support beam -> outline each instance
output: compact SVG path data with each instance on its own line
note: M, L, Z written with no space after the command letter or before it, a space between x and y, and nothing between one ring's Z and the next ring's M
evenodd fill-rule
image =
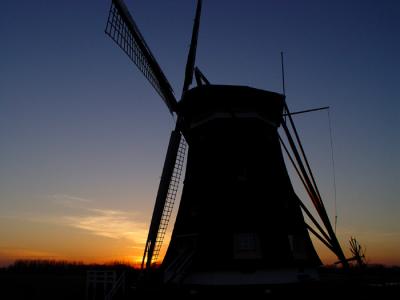
M331 108L328 106L323 107L317 108L305 110L289 113L282 114L284 115L282 116L294 115L306 113L311 112L322 110L325 110Z

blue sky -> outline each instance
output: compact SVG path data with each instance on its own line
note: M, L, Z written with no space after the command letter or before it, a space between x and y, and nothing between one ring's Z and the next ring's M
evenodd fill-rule
M140 249L150 218L170 131L174 126L173 119L156 93L130 61L104 33L110 1L22 1L4 2L0 14L1 53L0 58L0 223L0 261L18 257L46 257L101 260L133 256L132 246ZM337 188L338 235L343 244L353 235L366 245L372 262L400 263L399 151L400 87L400 4L396 1L250 1L204 0L196 63L212 83L239 84L281 92L280 51L285 52L287 101L292 111L324 106L331 106ZM126 3L179 98L181 90L196 1L127 0ZM298 127L329 212L333 216L332 170L327 111L295 117ZM94 253L89 245L80 245L84 239L104 249L101 254ZM58 237L57 246L47 241L46 237ZM299 195L304 194L294 179Z

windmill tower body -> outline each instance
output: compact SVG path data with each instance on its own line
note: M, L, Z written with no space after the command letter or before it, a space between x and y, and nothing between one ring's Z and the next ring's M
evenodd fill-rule
M174 282L212 285L278 283L298 280L298 275L304 276L304 272L319 265L320 261L313 247L306 228L297 197L293 190L283 159L277 131L281 121L284 100L282 95L247 87L231 86L205 85L188 91L180 103L179 110L184 117L182 131L189 146L186 173L180 206L170 244L163 265L165 282Z

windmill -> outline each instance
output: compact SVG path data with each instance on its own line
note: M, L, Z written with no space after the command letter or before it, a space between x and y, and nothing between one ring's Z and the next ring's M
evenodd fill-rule
M112 0L110 11L105 31L136 65L160 95L171 114L176 114L176 125L171 134L143 257L142 268L151 269L157 260L172 212L187 154L184 184L179 208L169 246L161 266L164 283L175 283L209 285L252 284L291 282L315 275L314 271L321 263L309 236L310 231L335 254L345 267L347 262L331 225L294 123L283 94L267 91L245 86L219 85L211 84L200 70L195 67L195 61L202 2L198 0L185 74L181 99L177 100L167 79L122 0ZM303 184L320 219L316 219L294 192L283 158L283 148ZM281 125L286 137L286 142L277 133ZM194 76L198 86L190 88ZM311 225L305 222L302 211L306 214Z

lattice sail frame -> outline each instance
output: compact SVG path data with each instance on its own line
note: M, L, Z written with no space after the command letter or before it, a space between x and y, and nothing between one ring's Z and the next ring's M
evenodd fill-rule
M170 85L146 43L137 26L123 3L118 0L113 0L111 5L107 22L105 32L127 55L138 68L151 84L162 98L168 107L171 113L175 110L176 100L173 94L173 91Z
M157 263L160 252L165 236L174 206L178 192L182 182L182 176L184 173L185 162L188 145L182 134L178 150L175 164L174 169L169 186L166 200L158 232L157 234L156 243L153 254L151 264Z

